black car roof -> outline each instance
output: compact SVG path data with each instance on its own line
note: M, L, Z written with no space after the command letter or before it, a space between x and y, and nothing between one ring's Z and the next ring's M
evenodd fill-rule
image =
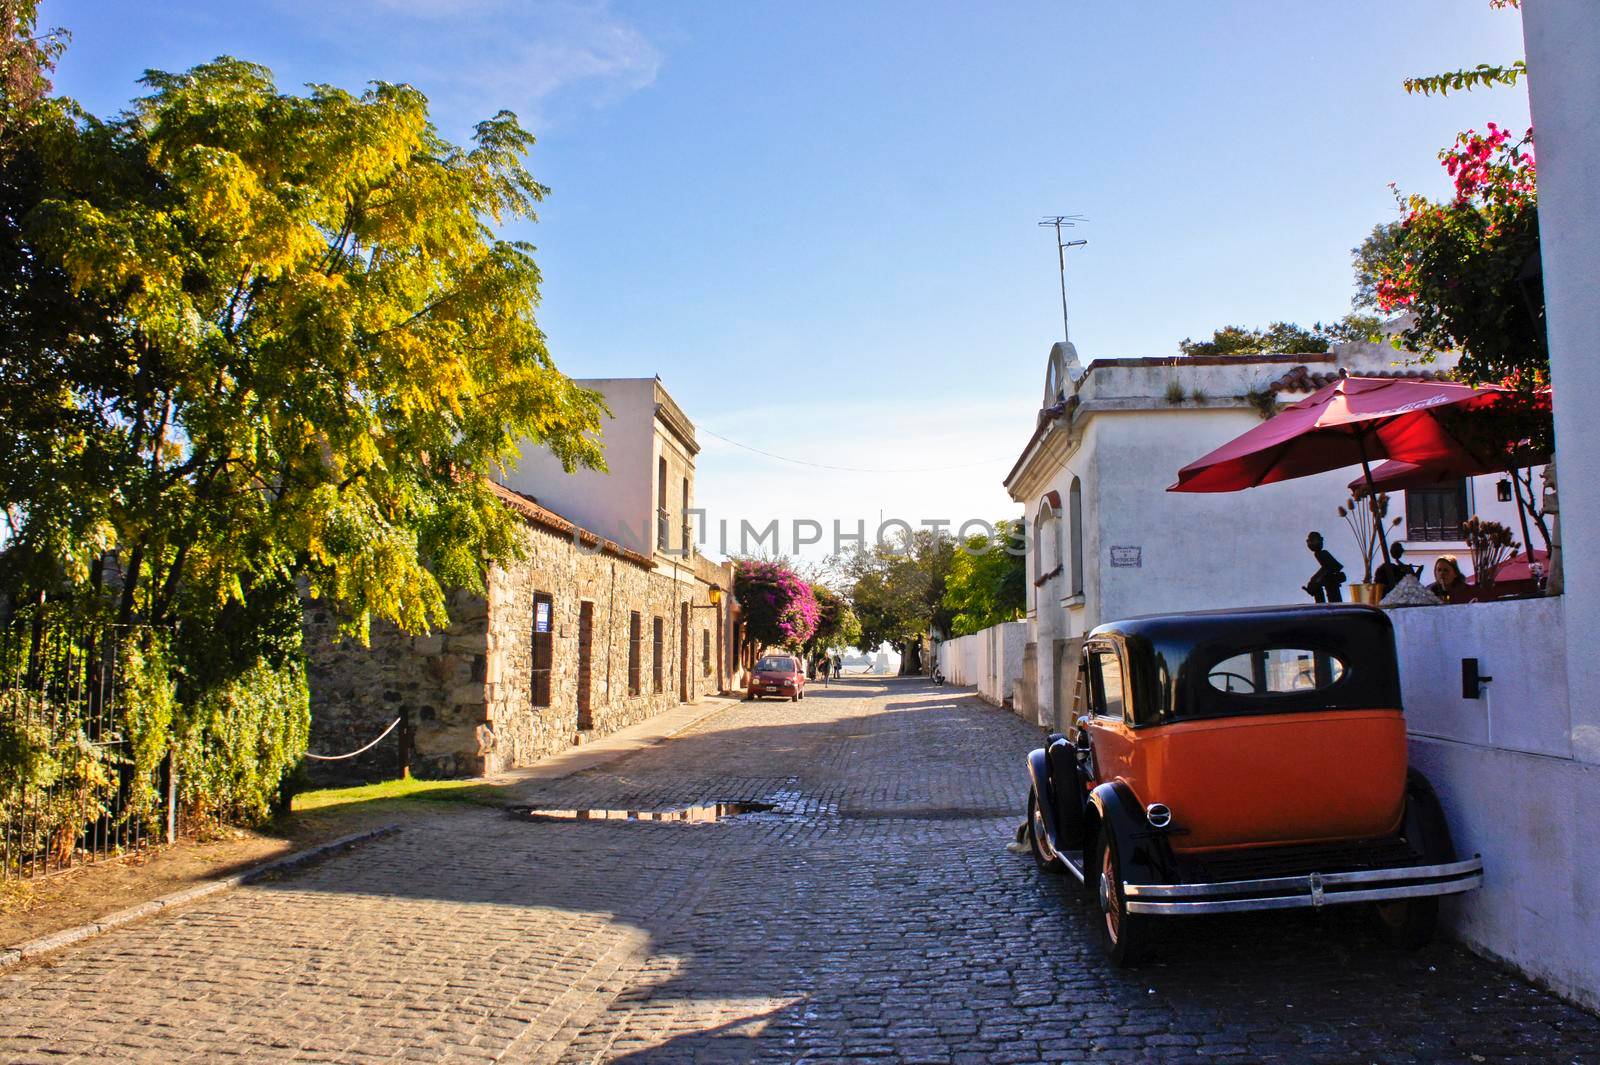
M1212 689L1205 680L1214 664L1250 648L1287 647L1334 655L1345 667L1342 679L1330 687L1259 700L1260 711L1400 707L1400 696L1392 623L1384 610L1362 605L1332 604L1245 608L1140 616L1097 626L1089 635L1114 637L1128 649L1129 678L1135 689L1136 725L1236 712L1251 701Z
M1365 628L1375 623L1384 628L1391 627L1387 616L1380 608L1351 604L1266 606L1142 615L1102 624L1092 630L1089 636L1104 635L1139 636L1157 640L1183 634L1192 639L1280 626L1299 626L1305 624Z

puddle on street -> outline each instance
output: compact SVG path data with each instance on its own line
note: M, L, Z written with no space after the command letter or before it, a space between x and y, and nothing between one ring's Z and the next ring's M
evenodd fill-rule
M519 814L531 820L557 822L582 821L623 821L689 823L713 823L738 816L773 811L777 804L757 802L717 802L684 808L661 811L591 808L581 809L539 808L519 810Z

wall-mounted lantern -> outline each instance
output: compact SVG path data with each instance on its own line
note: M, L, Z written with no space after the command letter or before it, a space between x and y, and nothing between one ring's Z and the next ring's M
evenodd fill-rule
M1512 482L1507 478L1502 478L1496 484L1497 497L1500 502L1511 502L1513 497L1513 489Z

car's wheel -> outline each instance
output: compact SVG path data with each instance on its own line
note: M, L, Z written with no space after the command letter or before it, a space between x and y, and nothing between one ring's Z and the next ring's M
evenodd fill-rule
M1388 946L1409 950L1421 949L1433 939L1437 924L1439 901L1437 897L1423 897L1373 905L1372 910L1373 924L1381 940Z
M1099 835L1096 860L1091 873L1096 877L1102 943L1106 953L1117 967L1127 967L1137 964L1147 955L1153 930L1148 916L1128 914L1122 886L1123 878L1116 846L1109 831L1103 830Z
M798 702L800 698L800 694L797 692L791 695L791 702Z
M1041 872L1058 875L1065 873L1065 865L1059 857L1046 857L1041 842L1046 836L1046 829L1035 791L1030 789L1027 804L1027 822L1026 826L1027 838L1034 861Z

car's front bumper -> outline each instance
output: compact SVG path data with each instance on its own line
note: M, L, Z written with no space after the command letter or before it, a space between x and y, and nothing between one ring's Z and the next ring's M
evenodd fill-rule
M1445 864L1327 873L1208 883L1152 884L1123 884L1128 913L1163 915L1204 914L1311 907L1368 902L1384 902L1465 892L1482 886L1482 857Z

